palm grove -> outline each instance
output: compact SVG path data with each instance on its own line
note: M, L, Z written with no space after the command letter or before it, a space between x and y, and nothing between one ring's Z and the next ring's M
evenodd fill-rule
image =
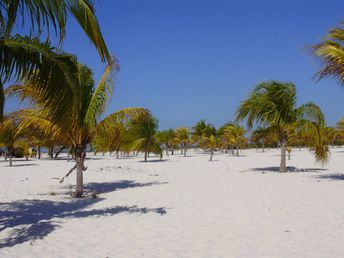
M119 69L117 61L109 52L99 27L92 2L88 0L50 1L37 0L27 1L1 0L0 11L0 118L0 143L6 157L12 166L12 157L20 151L23 156L28 157L34 154L31 149L36 148L39 159L42 146L49 150L50 158L56 157L64 149L76 163L61 180L76 171L75 197L83 197L83 172L88 168L85 164L87 151L114 153L118 159L121 155L136 155L143 153L144 161L148 161L150 155L157 155L161 159L165 156L180 154L188 158L189 149L200 150L209 153L209 161L213 161L215 152L239 156L242 148L255 147L262 149L280 147L281 153L280 172L287 172L286 152L290 153L292 147L308 147L314 152L316 160L325 163L329 157L329 145L344 144L344 122L340 121L336 127L327 127L324 116L319 107L314 102L296 106L297 93L295 85L289 82L269 81L256 85L250 95L241 102L236 112L236 121L227 123L218 129L204 120L199 120L192 128L182 127L158 132L158 121L147 109L136 107L122 109L103 116L114 90L113 76ZM92 71L89 67L79 63L76 56L64 52L61 48L66 31L66 24L69 17L74 18L97 50L101 59L106 67L99 82L94 81ZM319 79L330 77L337 78L342 85L344 81L343 61L344 51L343 46L344 30L340 27L331 30L324 41L313 47L315 55L319 57L323 65L318 74ZM7 96L15 96L27 104L27 108L4 114L4 103ZM22 31L30 31L29 35L12 33L14 24L22 24ZM59 43L53 46L49 39L53 33L58 39ZM248 130L240 125L239 121L246 121Z

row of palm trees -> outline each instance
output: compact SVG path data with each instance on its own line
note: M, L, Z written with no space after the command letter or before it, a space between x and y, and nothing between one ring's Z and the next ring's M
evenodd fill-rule
M251 140L265 144L277 143L281 148L281 157L280 172L286 172L286 151L291 145L296 144L313 149L317 161L326 162L329 156L328 145L340 139L336 131L326 127L324 116L318 106L313 103L307 103L300 106L296 106L296 89L294 84L275 81L264 82L257 85L249 96L239 106L236 113L236 122L227 124L218 129L202 120L191 129L185 128L157 132L158 122L146 108L129 108L114 112L102 119L104 112L113 92L113 74L118 71L118 65L115 58L110 55L99 27L92 0L46 1L42 0L24 1L0 0L0 134L1 142L11 154L18 143L25 140L26 144L45 146L50 149L57 145L66 147L73 155L76 163L66 176L76 170L77 183L75 197L81 197L83 193L83 171L86 170L85 163L87 146L91 144L96 150L103 151L107 150L144 152L146 161L150 152L162 155L162 147L166 147L166 152L173 152L175 148L180 148L185 157L189 147L201 148L210 151L210 161L216 149L226 150L230 149L238 155L241 147L248 143L245 131L238 123L246 120L248 128L259 127L252 135ZM107 66L101 80L95 85L91 69L79 63L76 57L61 50L61 44L64 38L68 17L73 17L98 51L102 61L106 62ZM344 29L340 27L331 30L325 39L314 47L314 53L321 59L323 66L318 74L319 79L333 76L344 86ZM15 95L29 104L28 108L3 116L4 99L11 95ZM30 32L28 35L13 34L13 24L20 24ZM60 42L54 46L48 41L53 31Z

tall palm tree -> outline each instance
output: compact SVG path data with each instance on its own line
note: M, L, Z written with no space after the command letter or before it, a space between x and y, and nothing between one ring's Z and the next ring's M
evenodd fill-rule
M77 175L75 197L82 197L83 193L83 171L87 169L84 164L86 156L86 148L95 136L101 134L111 140L117 137L118 133L117 125L119 120L124 119L130 119L135 116L144 116L149 115L149 111L141 108L128 108L113 113L101 120L101 117L105 110L109 100L111 98L113 91L112 71L113 67L109 64L96 87L91 69L83 65L78 65L75 84L79 93L77 98L72 104L67 116L63 115L64 119L55 120L50 114L50 110L44 108L45 96L40 93L34 86L26 85L22 87L15 86L19 95L23 98L29 98L33 103L35 108L25 110L22 115L21 129L25 128L29 128L33 131L37 130L43 134L56 136L63 135L75 155L76 164L61 181L75 170ZM65 82L61 81L62 85Z
M254 123L270 128L278 133L281 150L281 155L280 172L286 172L286 151L288 140L288 130L290 127L297 128L310 136L311 141L307 144L314 149L316 160L324 162L328 160L328 147L323 139L322 132L325 125L325 121L324 116L319 107L312 102L296 107L296 89L294 84L290 83L283 83L275 81L259 83L254 89L247 99L241 102L236 114L238 120L247 119L248 128L252 128Z
M180 128L177 128L175 131L175 137L176 141L180 144L181 149L183 150L184 156L185 157L186 157L186 153L188 148L190 144L190 131L188 128L184 127Z
M3 119L4 95L4 87L11 81L19 82L30 79L39 90L44 90L46 95L48 102L55 103L59 102L59 97L65 100L56 106L56 112L50 114L59 118L59 114L65 114L69 108L68 104L76 93L73 83L74 79L73 76L77 68L73 59L70 55L60 54L58 49L51 46L48 40L53 30L58 37L61 44L65 36L67 17L74 17L79 25L97 49L103 61L107 60L110 64L112 60L99 27L92 1L88 0L16 0L0 0L0 7L0 113L0 123ZM30 36L20 35L13 35L13 28L15 24L30 31ZM40 42L40 37L43 33L47 38L44 42ZM64 84L59 84L62 77L65 82Z

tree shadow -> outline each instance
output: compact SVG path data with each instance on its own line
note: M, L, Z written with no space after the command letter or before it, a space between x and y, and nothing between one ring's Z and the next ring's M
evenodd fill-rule
M34 166L39 166L35 163L29 163L27 164L13 164L12 167L19 167ZM6 167L11 167L9 165Z
M148 161L141 160L138 162L143 163L154 163L165 162L169 160L167 159L161 159L163 160L157 159L153 159L155 160L146 160Z
M96 216L111 216L122 213L133 213L140 214L155 213L161 215L166 215L166 208L162 207L156 208L151 208L132 206L118 206L101 209L85 209L103 200L102 198L94 198L92 199L80 199L67 202L58 202L47 200L24 200L7 203L0 203L0 232L5 230L8 231L6 238L0 239L0 248L11 247L29 241L34 241L37 239L42 239L51 233L56 229L61 228L61 224L60 219L67 218L82 218Z
M297 173L304 172L318 172L325 171L328 169L316 168L299 168L292 166L288 166L287 168L287 172ZM251 169L251 171L266 172L279 172L280 167L261 167L259 168L255 168Z
M157 185L167 184L169 182L162 182L156 181L144 183L139 183L132 180L120 180L122 181L108 182L99 182L101 183L96 182L85 184L84 189L86 193L89 192L95 192L98 194L107 193L115 191L120 190L131 188L144 187L148 186Z
M318 179L332 180L336 181L340 180L344 180L344 174L336 173L332 174L330 174L317 176Z

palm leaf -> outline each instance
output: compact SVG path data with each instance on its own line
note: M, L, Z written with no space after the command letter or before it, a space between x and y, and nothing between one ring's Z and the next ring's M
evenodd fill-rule
M50 30L52 27L59 37L61 43L65 36L65 30L67 22L68 14L71 14L79 24L82 29L97 49L103 61L111 62L111 58L101 32L99 26L95 13L93 2L89 0L35 0L2 0L2 4L0 6L0 20L1 28L5 37L9 37L13 28L16 23L21 22L23 26L29 24L30 34L36 34L40 35L46 28L48 39L50 35ZM29 20L29 23L23 22Z
M50 47L49 43L40 43L37 38L33 39L26 37L17 36L7 39L0 39L0 74L4 83L10 80L20 81L24 81L32 87L36 88L37 90L45 100L44 105L52 111L51 115L58 120L62 119L65 114L70 110L70 104L73 103L73 98L77 97L77 66L75 58L70 55L62 53L57 53L56 49Z
M111 98L114 90L114 86L112 78L113 64L114 63L110 63L107 67L101 78L99 83L98 84L92 95L92 97L87 108L87 112L85 116L85 123L91 126L93 124L94 124L99 117L105 110L106 106Z

